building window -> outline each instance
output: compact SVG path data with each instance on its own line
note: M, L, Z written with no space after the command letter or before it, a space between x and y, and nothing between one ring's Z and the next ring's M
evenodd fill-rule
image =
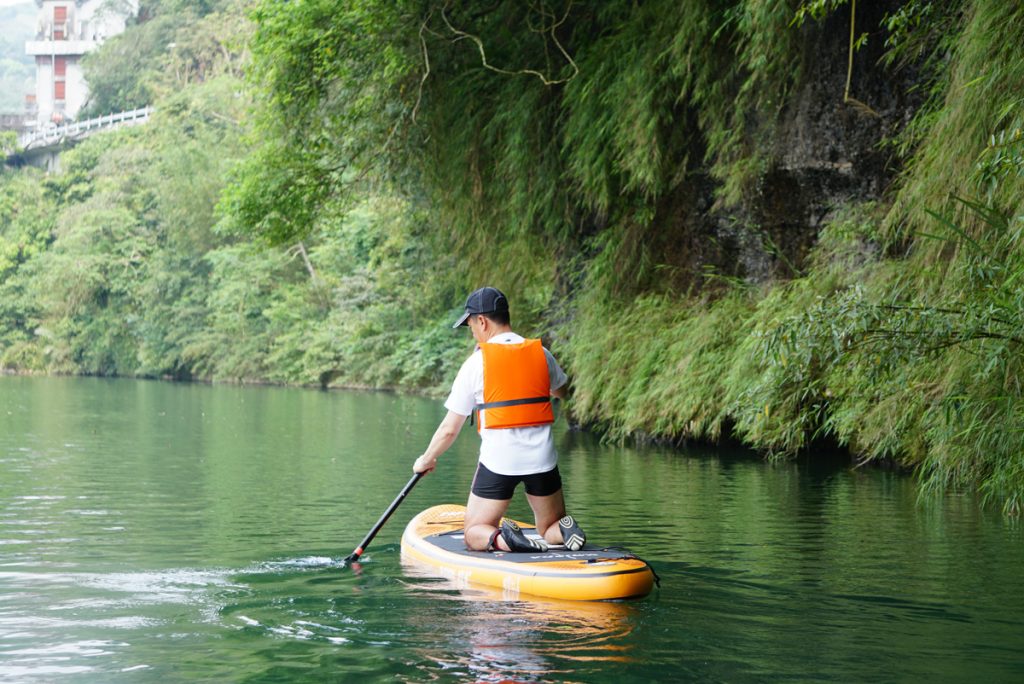
M54 62L54 72L55 76L66 76L66 71L67 61L65 57L55 57Z
M65 100L65 81L56 81L54 84L54 96L55 100L61 101Z
M67 17L67 6L54 6L54 17L53 40L62 40L65 38Z

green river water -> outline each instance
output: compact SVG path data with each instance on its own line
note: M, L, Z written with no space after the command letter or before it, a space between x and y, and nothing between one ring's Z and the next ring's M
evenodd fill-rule
M402 564L398 541L405 524L419 510L442 502L464 503L475 461L476 435L468 428L434 474L422 480L370 547L358 571L342 562L398 492L443 413L441 402L376 393L212 386L95 379L0 377L0 682L177 682L461 681L642 682L653 681L1024 682L1024 535L1019 522L979 508L973 496L955 494L919 503L913 481L906 476L815 459L774 466L743 453L610 447L558 424L556 439L570 508L596 543L628 546L656 567L662 586L645 599L620 604L508 600L487 591L459 590ZM512 513L529 520L524 502L516 501Z

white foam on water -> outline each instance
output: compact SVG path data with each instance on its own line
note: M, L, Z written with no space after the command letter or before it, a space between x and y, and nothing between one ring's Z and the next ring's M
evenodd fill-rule
M9 617L0 618L0 627L9 627L15 629L27 629L36 631L26 631L27 634L37 634L39 629L47 629L52 631L65 630L81 627L93 627L131 630L164 624L162 620L140 616L129 616L106 618L87 618L71 619L48 617L37 615L21 615ZM7 634L8 639L14 635Z
M76 585L129 596L122 603L133 605L176 603L185 604L206 603L208 589L243 589L244 586L231 581L229 571L221 570L174 569L161 571L69 575Z
M108 655L114 652L110 648L128 646L123 642L114 642L102 640L88 640L72 642L51 644L43 646L29 647L10 650L6 652L7 655L20 656L48 657L59 656L89 656Z
M340 628L328 625L324 625L314 622L303 620L299 620L294 623L304 627L309 627L313 628L317 630L323 630L339 632L342 631Z
M263 562L256 564L256 571L275 572L291 569L309 569L342 568L346 566L345 561L325 556L307 556L298 558Z
M11 678L7 681L18 681L30 677L34 677L54 675L64 675L81 674L93 672L94 668L86 666L20 665L13 664L0 666L0 679Z
M305 641L311 640L317 636L315 633L307 629L290 625L274 627L269 628L270 632L277 635Z
M342 562L333 558L324 556L308 556L306 557L290 560L281 561L280 564L286 566L312 567L321 566L332 566Z

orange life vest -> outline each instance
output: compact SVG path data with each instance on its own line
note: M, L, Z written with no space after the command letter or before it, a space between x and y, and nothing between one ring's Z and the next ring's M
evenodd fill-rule
M486 411L485 427L489 429L534 426L554 423L554 416L550 394L550 377L545 354L540 339L529 339L517 344L483 343L479 344L483 357L483 403L476 405L477 411Z

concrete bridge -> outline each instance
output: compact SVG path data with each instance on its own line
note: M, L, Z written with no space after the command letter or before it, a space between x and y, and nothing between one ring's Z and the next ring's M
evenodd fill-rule
M27 164L43 167L50 171L59 171L59 153L64 149L98 132L147 122L155 109L150 106L138 109L111 114L87 120L74 122L57 126L49 126L20 135L18 139L19 152L7 157L8 165L22 165Z

